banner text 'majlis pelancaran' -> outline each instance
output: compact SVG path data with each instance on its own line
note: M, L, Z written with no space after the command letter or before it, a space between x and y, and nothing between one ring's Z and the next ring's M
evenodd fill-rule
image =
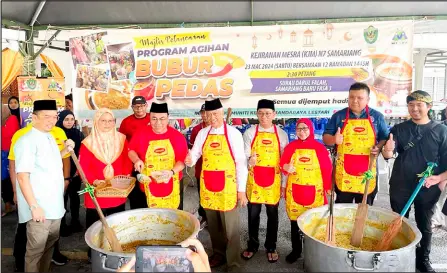
M210 36L210 32L196 32L194 33L183 33L171 34L155 35L139 37L134 37L135 45L135 49L165 47L180 45L195 44L210 43L211 41Z

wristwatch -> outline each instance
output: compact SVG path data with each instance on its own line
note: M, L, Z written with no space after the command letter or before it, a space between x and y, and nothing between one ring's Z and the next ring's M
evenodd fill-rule
M171 168L172 175L175 175L175 171L172 169Z
M30 211L32 211L37 208L38 208L38 205L36 204L30 206Z
M72 182L70 181L73 179L69 178L64 178L64 181Z

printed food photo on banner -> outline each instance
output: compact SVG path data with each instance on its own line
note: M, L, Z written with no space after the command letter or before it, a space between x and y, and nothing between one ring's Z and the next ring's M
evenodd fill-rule
M149 104L150 104L153 99L155 95L155 85L156 81L155 78L151 77L152 78L141 79L137 80L133 88L133 92L134 96L143 96Z
M65 105L65 78L55 78L51 77L47 78L39 78L31 76L21 76L17 78L18 84L18 89L20 105L20 113L22 121L22 127L31 122L33 109L33 105L34 101L39 100L43 100L48 99L55 100L59 111L62 111Z
M107 45L107 51L108 61L110 66L111 76L112 81L126 80L131 78L134 72L135 67L135 63L132 43L121 43L123 44Z
M90 110L96 110L102 108L108 108L112 110L126 110L130 108L132 95L131 94L131 90L132 86L129 80L119 81L120 82L109 83L108 90L107 92L97 92L89 90L84 90L84 99L86 104Z
M110 82L115 83L123 79L131 81L130 97L141 95L150 103L154 100L162 100L169 103L170 117L175 118L199 117L198 110L207 98L220 98L224 108L232 107L232 118L256 117L257 101L262 98L274 100L278 118L306 117L329 117L335 112L347 106L349 87L356 82L366 83L371 89L369 106L387 115L405 117L408 113L404 98L411 92L414 24L411 20L393 21L267 26L219 28L197 28L118 30L107 33L109 64L111 71ZM92 106L78 106L80 117L90 118ZM130 104L127 109L119 110L118 116L132 113ZM94 90L89 85L86 90Z
M83 65L78 65L76 73L76 87L79 88L86 89L94 91L103 92L107 92L107 88L109 83L109 79L110 71L107 69L100 68Z
M105 45L103 39L107 32L100 32L102 33L97 33L80 37L77 37L69 39L70 51L72 58L74 67L76 68L78 64L85 65L99 65L107 63L107 58Z

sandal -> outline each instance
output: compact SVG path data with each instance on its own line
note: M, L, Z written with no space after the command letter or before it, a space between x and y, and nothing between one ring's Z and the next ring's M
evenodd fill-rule
M241 253L241 257L245 260L249 260L256 254L258 250L248 249L247 249ZM246 253L250 255L245 255Z
M212 255L209 259L210 268L213 268L218 267L225 264L226 262L226 258L220 255Z
M267 249L266 255L267 253L267 258L269 263L276 263L278 261L279 257L279 256L276 250L274 249L269 249L268 251Z

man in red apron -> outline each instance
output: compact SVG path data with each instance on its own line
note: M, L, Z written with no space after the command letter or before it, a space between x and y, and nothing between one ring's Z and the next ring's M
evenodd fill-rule
M364 185L362 184L363 174L367 171L369 166L370 154L377 156L388 138L389 131L382 113L368 107L370 91L369 87L365 84L361 83L354 83L349 90L348 107L337 112L332 116L325 129L322 141L328 146L337 145L336 176L336 203L361 203L364 191ZM377 160L373 165L372 170L374 177L370 182L368 193L367 204L372 205L378 190Z
M193 147L185 160L186 165L193 166L201 156L203 160L200 183L200 203L206 212L209 231L213 249L213 254L210 258L210 267L216 267L222 265L227 262L229 270L240 270L240 227L238 201L240 206L245 206L248 201L246 197L247 167L247 161L244 151L244 145L241 133L235 128L224 123L224 111L219 98L205 102L205 110L211 126L202 129L198 134Z
M281 175L279 164L282 153L285 147L288 143L288 135L280 128L273 124L276 114L273 100L262 99L258 101L257 114L259 121L259 125L253 126L246 131L243 136L245 148L245 154L249 160L249 174L247 183L248 211L248 225L249 237L247 249L242 253L242 257L247 260L251 259L258 250L259 246L259 233L260 215L263 203L265 205L267 216L267 232L264 246L267 251L267 258L270 263L276 262L279 257L276 251L276 247L278 227L278 206L281 194L280 190L282 185L285 187L285 177Z
M147 177L147 179L140 180L140 189L146 194L147 204L148 208L160 208L183 209L183 187L181 186L182 172L185 166L183 163L187 154L187 142L183 135L168 125L168 107L166 103L157 104L153 101L150 111L150 125L139 129L133 136L129 145L129 157L134 164L136 170Z

